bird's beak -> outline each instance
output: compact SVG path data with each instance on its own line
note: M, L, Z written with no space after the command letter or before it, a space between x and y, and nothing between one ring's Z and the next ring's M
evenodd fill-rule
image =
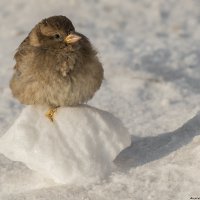
M70 44L75 43L81 39L81 36L78 35L74 33L73 33L69 34L69 35L65 37L64 41L66 42L64 43Z

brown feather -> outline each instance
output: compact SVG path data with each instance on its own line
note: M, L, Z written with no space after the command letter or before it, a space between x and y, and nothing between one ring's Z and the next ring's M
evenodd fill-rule
M93 97L94 93L99 89L103 78L103 68L96 55L96 52L87 38L83 34L78 33L83 39L72 45L67 45L62 41L54 41L51 37L58 33L63 37L67 36L70 33L75 31L73 26L70 20L63 16L54 16L41 21L41 22L34 27L28 36L20 45L14 57L16 61L15 72L10 82L10 87L14 96L23 104L32 105L65 106L72 106L86 102Z

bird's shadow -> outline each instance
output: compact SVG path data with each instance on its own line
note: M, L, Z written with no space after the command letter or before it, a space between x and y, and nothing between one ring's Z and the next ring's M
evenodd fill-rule
M142 138L136 137L132 137L132 142L131 146L125 149L118 155L114 161L114 162L117 166L118 167L123 170L129 170L130 168L134 168L159 159L166 156L184 146L191 142L194 137L198 135L200 135L200 113L185 123L183 126L172 132L165 133L157 136L151 137L146 137Z

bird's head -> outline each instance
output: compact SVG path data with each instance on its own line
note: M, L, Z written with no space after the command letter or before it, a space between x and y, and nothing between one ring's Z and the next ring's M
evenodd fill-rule
M35 47L49 48L53 48L57 49L59 48L63 48L69 45L74 45L78 43L82 38L81 34L75 32L75 29L72 23L67 17L63 16L55 16L44 19L35 26L32 30L29 35L29 44Z

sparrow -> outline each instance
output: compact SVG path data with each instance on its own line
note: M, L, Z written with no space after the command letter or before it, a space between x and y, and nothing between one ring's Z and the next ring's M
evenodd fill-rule
M43 105L48 106L49 109L46 115L52 122L58 107L67 106L76 106L86 102L93 97L96 91L100 88L103 78L103 67L97 56L97 53L87 37L76 31L71 21L66 16L52 16L41 21L35 26L19 46L14 56L16 63L14 67L14 73L10 82L10 86L13 96L19 100L22 104L31 105Z

